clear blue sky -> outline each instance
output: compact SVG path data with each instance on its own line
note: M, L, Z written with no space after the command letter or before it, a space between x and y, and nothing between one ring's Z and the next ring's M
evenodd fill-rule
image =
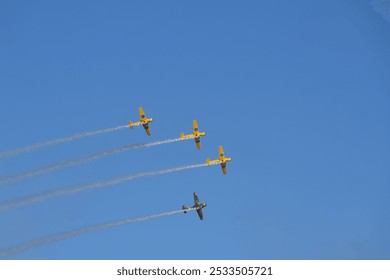
M63 136L125 124L129 119L137 120L139 105L155 120L151 125L152 136L147 137L142 128L93 137L0 161L0 177L117 146L177 137L181 131L190 132L193 118L207 134L202 140L202 148L199 152L192 141L130 151L84 165L59 171L0 188L0 202L56 188L145 171L205 162L206 157L217 158L219 144L224 146L226 155L233 158L225 177L217 166L139 179L103 189L86 192L0 213L0 247L7 247L38 237L93 224L175 210L192 203L192 194L195 190L208 205L204 210L205 221L200 221L194 213L173 216L84 235L36 248L14 256L15 259L390 259L390 22L366 0L340 0L317 1L302 0L298 1L54 1L1 1L0 6L0 151L7 150Z

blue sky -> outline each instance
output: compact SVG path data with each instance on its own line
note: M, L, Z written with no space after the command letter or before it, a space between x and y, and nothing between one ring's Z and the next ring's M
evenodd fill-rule
M197 119L200 129L207 132L199 152L190 141L130 151L0 188L0 202L53 189L141 172L204 162L207 157L217 158L219 144L224 146L226 155L233 158L226 176L215 166L144 178L97 190L86 192L0 213L0 248L8 247L39 237L88 225L170 211L192 203L192 194L195 190L208 205L204 210L205 220L200 222L194 213L177 215L83 235L32 249L11 257L17 259L390 259L390 208L389 203L390 187L390 22L373 8L369 1L300 1L214 1L210 2L152 1L35 1L2 1L0 5L0 103L1 151L12 149L77 133L117 126L138 118L139 105L155 120L151 125L152 135L148 138L141 128L120 131L47 148L36 152L0 160L0 177L119 146L177 137L181 131L190 132L193 119Z

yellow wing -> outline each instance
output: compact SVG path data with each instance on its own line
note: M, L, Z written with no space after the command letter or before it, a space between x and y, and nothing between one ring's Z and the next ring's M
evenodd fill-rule
M143 126L148 136L150 136L150 129L148 125L149 124L143 124Z
M226 175L227 173L226 167L226 163L222 163L221 165L223 173L224 174Z
M197 149L200 150L201 146L200 145L200 138L198 137L194 139L196 140L195 141Z
M139 107L139 112L141 121L144 121L146 118L145 114L142 107Z
M193 120L193 134L195 137L194 139L198 150L200 150L201 147L200 142L200 137L205 135L205 133L203 132L199 132L199 130L198 125L196 120Z
M221 146L219 146L219 159L222 160L224 159L224 154L223 147Z
M199 131L198 127L197 122L196 120L193 120L193 132L195 136Z

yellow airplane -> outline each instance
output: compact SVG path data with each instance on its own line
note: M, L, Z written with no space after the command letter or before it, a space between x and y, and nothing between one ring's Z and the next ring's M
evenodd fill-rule
M192 134L184 135L183 131L182 133L181 131L180 137L184 139L194 138L198 151L200 148L200 137L206 136L204 135L207 133L203 132L199 132L198 125L196 120L193 120L193 132Z
M219 146L219 159L213 160L209 160L211 159L207 158L206 162L208 165L215 164L220 164L222 168L223 174L226 174L226 163L231 161L233 159L224 156L224 152L222 146Z
M128 123L129 127L132 128L135 126L140 125L142 125L144 128L148 136L150 136L150 131L149 126L148 124L153 121L153 118L146 118L145 114L142 108L143 107L139 107L140 121L134 123L130 121Z

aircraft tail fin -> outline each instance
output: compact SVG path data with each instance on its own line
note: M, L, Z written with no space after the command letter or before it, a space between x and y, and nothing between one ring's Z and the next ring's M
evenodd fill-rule
M207 158L206 161L207 165L210 165L210 158Z
M134 125L132 121L129 121L128 124L131 129L135 128L134 127Z
M184 134L185 133L181 132L180 137L183 138L184 138Z
M185 206L187 205L183 205L182 208L182 210L186 210L189 208ZM184 214L188 213L186 212L188 211L184 211Z

